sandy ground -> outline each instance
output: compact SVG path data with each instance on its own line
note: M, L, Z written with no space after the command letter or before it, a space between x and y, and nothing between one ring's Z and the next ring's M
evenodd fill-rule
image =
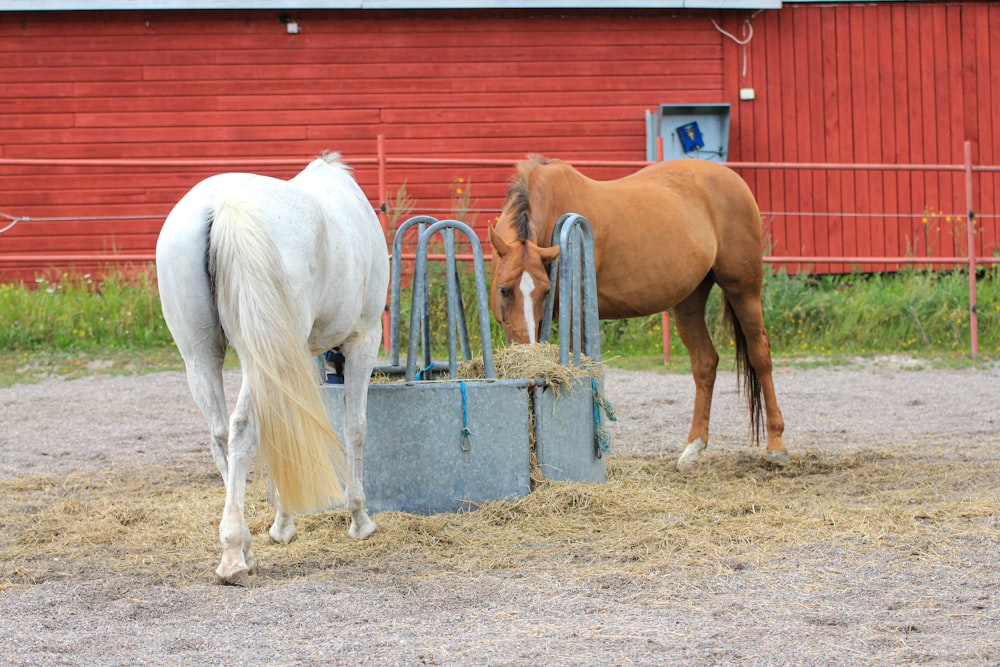
M780 562L702 572L680 567L655 577L623 579L599 571L586 578L558 570L468 572L416 571L388 562L374 572L352 565L331 569L322 580L296 580L240 589L206 583L176 588L101 573L0 591L0 663L12 665L415 665L484 665L705 664L784 665L1000 664L1000 543L970 538L959 561L925 561L878 548L855 553L842 544L816 544L781 555ZM805 450L842 452L882 449L961 460L1000 462L1000 369L933 370L901 357L838 367L779 370L776 379L791 455ZM0 479L186 460L201 454L208 465L207 427L192 402L181 372L142 376L96 376L72 380L55 379L0 390ZM687 432L694 384L687 375L608 371L605 390L620 418L611 428L615 456L678 456ZM747 450L745 414L731 374L723 373L718 380L708 458ZM228 382L234 395L238 374L229 373Z

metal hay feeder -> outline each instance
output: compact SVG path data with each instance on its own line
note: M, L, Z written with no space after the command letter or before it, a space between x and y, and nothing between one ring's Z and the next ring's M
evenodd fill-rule
M490 320L482 248L473 230L463 222L419 216L405 221L398 229L393 242L390 306L390 363L376 370L403 377L402 382L370 385L368 399L368 429L364 458L364 481L369 511L403 511L429 514L474 508L483 502L527 495L531 489L531 450L534 445L539 473L548 480L603 482L607 469L599 446L598 382L585 375L574 386L562 388L557 399L543 378L496 379L490 332ZM563 216L570 224L560 224L561 261L551 269L568 288L560 303L560 332L574 331L573 351L578 365L581 351L595 360L600 360L592 245L589 226L581 216ZM472 245L484 376L481 380L455 380L460 351L464 361L472 358L454 250L454 230L464 233ZM428 283L428 244L438 232L443 236L447 282L448 362L431 359ZM413 226L418 231L407 359L400 365L402 237ZM343 434L343 385L327 384L321 388L327 413L338 436ZM569 336L561 336L560 363L569 364ZM543 322L543 335L549 335L553 303L547 303L547 318Z

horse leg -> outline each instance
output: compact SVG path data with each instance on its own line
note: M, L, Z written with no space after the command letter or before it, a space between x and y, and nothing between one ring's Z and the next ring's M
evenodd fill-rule
M363 482L363 455L367 426L367 393L371 375L381 343L381 333L376 331L374 335L360 336L341 345L341 352L345 358L343 371L345 391L344 426L348 465L347 498L351 521L349 536L356 539L365 539L375 531L376 525L367 513ZM276 513L275 519L269 530L270 537L276 542L286 544L295 539L297 532L293 516L281 509L280 496L275 496Z
M280 499L275 492L275 497L274 502L276 509L275 519L269 530L269 535L274 542L282 544L287 544L294 540L297 536L297 529L295 525L293 515L283 510L280 504Z
M205 264L208 242L209 222L199 207L188 201L187 208L170 214L157 241L157 275L162 313L185 364L188 385L195 403L209 421L212 454L223 480L228 479L226 451L228 436L227 414L222 375L227 343L219 318L209 276Z
M245 504L247 475L256 450L256 426L253 420L248 389L244 381L230 421L230 434L225 504L219 529L220 540L223 548L221 563L215 572L220 582L234 585L249 586L249 575L256 571L256 562L251 548L252 544L251 535L245 517Z
M789 460L783 437L784 424L783 417L777 402L772 375L772 360L769 340L765 331L760 290L748 292L725 293L746 339L748 360L758 377L765 410L765 423L767 435L765 456L774 463L787 466Z
M277 489L273 487L273 503L275 507L275 517L273 522L269 529L269 536L275 543L284 544L288 544L297 538L297 530L294 520L294 515L286 511L282 508L280 495Z
M210 431L210 443L212 455L224 482L228 484L228 463L226 450L229 432L226 414L226 406L222 375L223 362L225 354L225 342L220 342L216 349L205 351L205 353L192 353L184 355L188 384L195 402L209 421Z
M695 388L695 398L691 425L687 440L688 444L676 464L679 472L688 472L697 466L700 453L707 447L711 404L719 357L711 339L705 320L706 301L714 283L712 276L707 276L691 294L673 308L674 321L681 338L688 351Z
M351 338L341 346L346 359L344 373L345 392L344 431L348 464L347 499L351 520L348 536L356 539L365 539L375 531L376 525L367 513L363 479L363 454L367 430L367 401L370 378L381 342L381 323L377 321L374 325Z

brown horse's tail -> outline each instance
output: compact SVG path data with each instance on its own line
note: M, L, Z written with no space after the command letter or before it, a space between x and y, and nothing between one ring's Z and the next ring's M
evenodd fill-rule
M750 418L749 428L751 437L755 445L759 445L763 430L764 423L761 384L756 371L750 362L747 340L730 302L726 298L724 311L727 324L731 327L735 345L737 380L746 397Z

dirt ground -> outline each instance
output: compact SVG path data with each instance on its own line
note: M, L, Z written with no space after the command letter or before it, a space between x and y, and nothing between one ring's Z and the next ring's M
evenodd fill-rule
M873 534L864 510L853 519L836 518L841 537L810 539L758 558L684 561L640 573L614 570L604 560L567 566L563 561L480 570L388 556L364 562L339 562L301 574L291 563L243 589L214 585L211 575L217 555L217 535L205 530L204 576L185 582L146 576L170 545L150 543L144 569L133 573L64 564L66 573L0 589L0 663L11 665L471 665L900 665L1000 665L1000 402L1000 367L943 371L909 358L885 358L836 367L779 368L776 378L793 470L810 456L835 460L882 452L898 466L912 460L922 488L936 494L935 465L969 471L969 494L953 484L939 493L957 519L938 528L932 512L917 511L908 520L929 525L919 542ZM213 472L204 420L192 403L182 372L136 376L97 375L74 380L50 379L0 390L0 481L26 485L38 477L63 481L82 472L98 474L123 467L193 468L207 479ZM666 470L683 448L694 388L690 376L608 370L605 392L617 411L611 460L646 459ZM727 471L750 465L761 451L748 446L745 415L732 373L720 373L714 404L712 438L702 467L725 466ZM6 524L0 543L29 537L33 527ZM869 499L863 478L847 488L864 509ZM0 562L0 582L17 581L17 563ZM234 396L239 376L232 371L226 380ZM680 478L664 472L662 485L680 484ZM348 541L345 530L331 539ZM795 482L809 488L805 474Z

